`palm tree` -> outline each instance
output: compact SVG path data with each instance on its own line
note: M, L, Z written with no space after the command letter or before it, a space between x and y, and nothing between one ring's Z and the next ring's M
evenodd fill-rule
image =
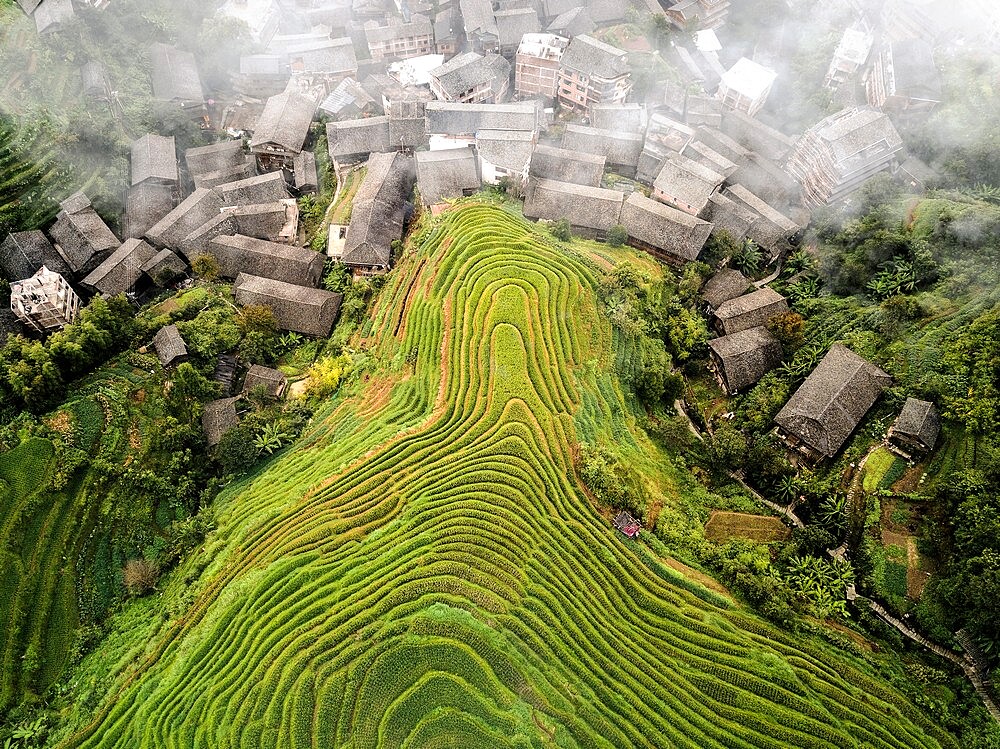
M276 423L271 423L263 426L262 431L255 437L255 446L259 449L271 454L279 449L291 439L291 436L286 433L280 431L280 426Z
M785 504L790 504L797 496L799 489L799 484L796 475L786 475L781 478L777 485L777 493L785 502Z

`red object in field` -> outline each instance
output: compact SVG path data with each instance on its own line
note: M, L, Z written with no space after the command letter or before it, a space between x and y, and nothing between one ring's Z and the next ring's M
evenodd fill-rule
M615 518L613 522L614 527L627 537L633 539L638 537L641 529L641 523L629 514L628 512L622 511Z

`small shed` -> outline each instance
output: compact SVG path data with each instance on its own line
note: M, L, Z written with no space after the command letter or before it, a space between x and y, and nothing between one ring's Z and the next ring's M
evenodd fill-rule
M230 397L212 401L206 404L202 418L202 424L207 443L210 448L218 445L224 435L240 424L235 404L239 397Z
M638 538L641 528L641 523L626 511L621 511L613 520L614 527L627 537L631 539Z
M167 367L175 365L187 357L187 349L179 330L175 324L171 324L160 329L153 339L153 345L162 366Z
M274 397L281 397L287 385L287 378L281 371L255 364L250 367L245 379L242 392L249 393L253 388L262 386L266 388L268 394Z
M719 308L722 304L745 294L751 287L751 280L737 270L729 268L723 268L708 280L702 290L702 297L712 312Z
M937 442L940 430L940 418L933 403L912 398L907 399L901 412L887 434L888 441L908 452L923 453L932 451Z

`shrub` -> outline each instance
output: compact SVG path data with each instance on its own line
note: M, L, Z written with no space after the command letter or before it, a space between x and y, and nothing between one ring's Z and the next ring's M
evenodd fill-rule
M606 236L607 244L614 247L618 247L622 246L627 242L628 238L627 230L624 226L617 224L609 229Z
M570 224L568 219L563 218L555 222L551 225L550 230L553 236L560 241L569 242L572 238L572 233Z
M243 424L232 429L223 436L217 447L217 459L227 473L236 474L243 473L256 463L259 456L259 450L256 445L254 432Z
M152 590L158 581L159 569L155 563L143 558L128 560L123 569L123 584L128 594L133 597L139 597Z
M211 255L207 254L203 254L194 259L191 264L192 270L198 278L208 281L212 281L219 277L220 267L217 260Z

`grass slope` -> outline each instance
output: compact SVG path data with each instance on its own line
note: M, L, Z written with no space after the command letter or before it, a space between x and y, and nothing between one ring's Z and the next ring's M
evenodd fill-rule
M609 325L597 315L595 263L553 245L522 220L496 207L470 203L444 215L396 271L373 314L368 340L375 341L372 372L356 395L333 403L295 447L219 499L217 553L197 584L192 603L146 651L86 729L63 745L78 747L596 747L954 747L954 742L857 661L782 633L693 584L682 585L642 547L624 542L592 508L573 479L572 457L579 433L628 435L630 416L609 367L617 349Z

